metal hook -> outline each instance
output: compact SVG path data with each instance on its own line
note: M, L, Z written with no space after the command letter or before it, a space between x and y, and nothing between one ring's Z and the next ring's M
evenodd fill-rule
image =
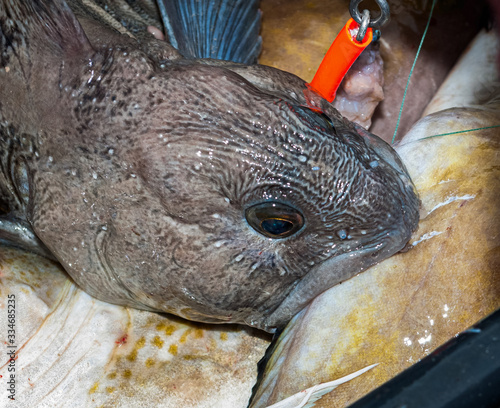
M385 24L389 20L390 14L390 10L389 5L386 0L375 0L380 9L380 16L372 20L372 19L369 20L368 27L375 28L379 28ZM364 16L359 12L358 7L363 0L351 0L350 3L349 10L352 17L357 23L361 25L363 21Z
M366 9L364 10L363 11L363 15L361 23L358 32L356 36L356 41L361 42L362 42L366 34L368 27L368 26L370 19L370 12Z

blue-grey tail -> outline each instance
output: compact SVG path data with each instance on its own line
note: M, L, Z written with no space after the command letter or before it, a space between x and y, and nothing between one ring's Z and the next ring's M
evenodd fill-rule
M208 58L232 61L248 64L256 63L261 50L262 39L259 35L261 16L259 8L259 0L158 0L158 4L165 29L169 41L185 58Z

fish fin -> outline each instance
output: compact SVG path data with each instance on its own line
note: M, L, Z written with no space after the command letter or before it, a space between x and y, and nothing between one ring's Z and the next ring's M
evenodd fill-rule
M377 366L379 364L373 364L353 373L333 381L316 385L303 391L293 395L281 401L267 407L268 408L312 408L319 399L336 388L340 385L349 381L359 376Z
M62 0L0 0L0 63L7 56L10 50L19 58L28 57L31 50L42 48L47 48L60 55L80 56L84 57L94 51L80 24L66 2Z
M262 39L259 35L261 12L258 7L259 0L159 0L158 4L168 39L173 46L186 58L209 58L251 64L256 63L261 50Z

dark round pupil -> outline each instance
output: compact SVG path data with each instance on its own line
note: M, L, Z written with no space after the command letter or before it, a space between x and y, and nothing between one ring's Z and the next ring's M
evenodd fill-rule
M269 238L276 239L283 239L291 236L300 230L304 225L304 218L299 211L285 204L277 202L264 202L251 206L245 210L245 217L249 225L257 232Z
M279 219L275 218L270 218L262 221L261 226L264 230L271 234L276 235L280 235L285 233L289 231L293 228L293 223L286 220Z

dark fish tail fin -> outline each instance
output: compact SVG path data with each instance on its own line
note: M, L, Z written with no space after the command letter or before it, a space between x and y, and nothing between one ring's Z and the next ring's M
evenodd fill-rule
M65 1L61 0L0 0L0 64L4 65L9 56L16 55L18 59L29 58L30 51L42 48L48 48L57 55L85 56L93 51L91 45L78 21Z
M181 52L186 58L210 58L251 64L256 62L261 49L262 40L259 34L261 15L258 5L259 0L157 0L167 35L171 44Z

